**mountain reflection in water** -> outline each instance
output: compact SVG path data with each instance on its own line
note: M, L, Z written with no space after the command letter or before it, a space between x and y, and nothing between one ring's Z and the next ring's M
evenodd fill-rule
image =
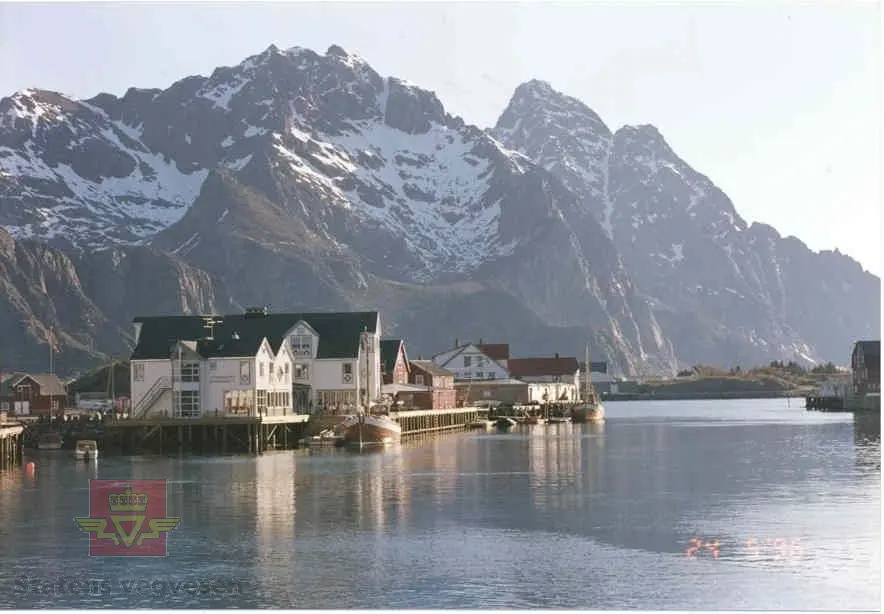
M609 403L604 425L563 424L426 437L371 452L330 449L267 453L261 457L181 458L102 458L96 468L61 455L40 456L34 480L18 470L0 475L0 516L3 520L0 587L12 607L169 607L739 609L874 609L880 604L880 422L852 419L849 415L808 412L779 400L762 401ZM71 520L88 512L88 478L168 479L168 514L182 519L170 537L168 558L119 560L88 557L88 539ZM18 573L51 580L63 574L105 578L243 578L243 594L163 595L15 594ZM717 559L710 546L691 550L691 544L716 544ZM800 545L784 556L783 543Z

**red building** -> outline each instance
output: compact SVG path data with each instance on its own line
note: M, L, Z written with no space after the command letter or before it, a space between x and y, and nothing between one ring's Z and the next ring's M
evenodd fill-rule
M67 394L63 384L55 374L18 374L6 380L4 384L8 391L2 402L8 403L9 415L42 415L55 414L64 410L67 404Z
M855 345L852 353L851 364L853 375L853 383L854 393L858 395L864 395L868 393L880 393L880 341L858 341Z
M389 340L381 340L380 345L380 356L383 384L406 384L409 380L409 363L406 352L404 341L397 339L391 339Z
M414 360L409 362L409 383L419 386L426 386L427 390L423 392L413 392L412 401L415 407L421 409L448 409L456 407L456 390L454 384L454 373L440 367L430 360Z

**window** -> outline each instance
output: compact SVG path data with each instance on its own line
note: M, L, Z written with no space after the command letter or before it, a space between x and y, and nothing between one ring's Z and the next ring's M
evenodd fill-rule
M259 377L264 377L265 373L265 367L264 362L259 362Z
M133 365L133 373L134 381L140 382L144 381L144 364L138 363Z
M257 392L256 406L258 413L265 413L267 409L267 391L258 389Z
M415 383L418 385L424 385L424 375L420 374L416 374L418 375L415 375Z
M215 360L210 360L209 363L209 371L216 371L217 369L217 361Z
M313 338L309 335L293 335L290 339L291 348L295 356L309 357L313 357L312 347Z
M476 357L477 359L477 366L482 367L486 366L488 361L488 360L485 356L481 355Z
M176 417L181 417L185 418L198 417L200 413L199 400L199 391L193 390L186 390L182 391L176 391Z
M240 385L250 385L250 361L240 361Z
M342 379L344 383L349 383L353 382L353 363L344 363L342 366Z
M294 378L297 380L305 380L309 379L309 369L308 365L302 364L296 364L294 368Z
M284 365L284 372L285 376L288 376L290 372L290 368L289 363L286 362Z
M472 357L470 356L465 356L463 359L463 364L465 368L473 366L472 365Z
M230 390L225 392L225 408L227 413L236 414L249 414L252 406L252 395L250 391L246 390Z
M176 367L178 379L183 382L199 382L200 380L199 376L200 368L200 363L191 361L180 363L176 362Z

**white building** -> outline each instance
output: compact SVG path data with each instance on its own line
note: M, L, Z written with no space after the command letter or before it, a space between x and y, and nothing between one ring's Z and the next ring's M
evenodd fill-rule
M161 414L177 417L195 417L203 415L281 415L309 412L316 408L345 411L379 400L382 382L379 349L381 326L379 312L272 314L265 309L252 309L243 314L223 316L180 316L135 318L136 346L131 357L131 405L133 417Z
M463 381L505 379L509 378L509 373L506 367L506 363L509 358L509 346L505 344L478 344L468 343L433 356L432 361L437 365L455 374L455 381Z
M579 400L581 377L578 360L572 357L561 357L557 354L552 357L511 358L508 363L510 375L529 384L529 402L547 403L568 402L575 402Z

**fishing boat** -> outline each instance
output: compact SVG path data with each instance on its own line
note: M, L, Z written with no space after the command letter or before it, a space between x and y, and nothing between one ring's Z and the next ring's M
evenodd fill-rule
M57 450L62 448L63 442L62 435L58 432L48 432L40 436L37 443L37 448L41 450Z
M393 444L401 441L401 425L387 415L375 415L365 412L360 412L349 417L342 423L343 435L343 440L346 444L360 447Z
M474 421L470 423L470 428L475 429L489 429L495 426L496 421L490 420L480 419Z
M550 416L547 420L551 424L572 423L572 420L571 416Z
M98 460L98 443L94 440L79 440L76 444L73 454L77 460Z
M501 416L495 422L497 427L501 429L508 429L514 427L519 423L515 419L505 416Z
M587 422L596 423L603 422L605 415L604 407L597 392L591 382L591 367L589 355L589 345L586 346L585 364L586 370L582 402L573 407L571 414L573 422L579 422L583 423Z

